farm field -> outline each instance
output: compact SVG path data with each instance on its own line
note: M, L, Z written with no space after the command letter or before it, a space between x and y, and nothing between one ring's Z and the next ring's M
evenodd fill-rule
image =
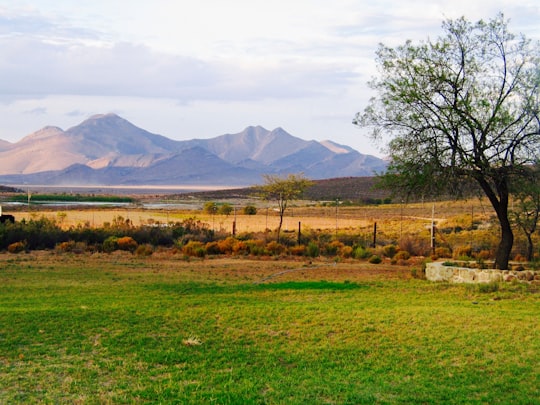
M0 403L208 403L229 404L262 403L270 404L449 403L536 403L540 397L540 327L538 323L540 300L538 286L514 284L484 287L433 283L411 278L411 267L344 260L219 258L189 259L159 251L146 258L119 251L111 254L76 254L37 251L18 255L0 253Z
M370 205L358 206L340 206L336 209L335 205L330 203L326 206L316 205L312 202L294 202L285 212L283 228L293 231L298 228L298 222L307 227L314 229L347 229L370 226L375 222L384 223L399 223L405 227L409 224L421 223L423 227L430 223L433 215L435 220L440 224L449 218L455 216L465 216L469 222L484 219L494 215L491 207L486 200L473 199L466 201L447 201L428 203ZM257 232L276 228L279 222L279 217L272 204L258 208L257 215L242 215L242 207L249 203L240 200L232 201L224 201L236 207L236 214L224 215L210 215L202 210L203 202L192 203L194 209L164 208L142 208L135 205L118 208L75 207L53 208L34 206L30 209L19 208L13 213L18 220L44 216L62 223L64 227L83 225L98 227L107 222L111 223L116 216L129 219L136 227L150 222L164 224L194 217L211 225L216 229L231 230L235 220L238 232Z
M335 207L335 203L319 204L308 201L295 201L284 215L282 234L293 245L297 239L299 228L303 236L313 239L324 234L326 238L341 240L347 244L372 245L375 237L379 246L391 244L398 245L412 255L429 256L432 220L436 227L435 244L458 253L465 248L478 252L493 254L499 232L495 216L486 200L473 199L465 201L444 201L408 204L391 204ZM233 200L217 201L217 205L227 203L237 208L231 215L209 214L203 210L204 201L191 201L191 209L179 208L182 204L156 208L156 204L132 204L121 207L96 207L88 206L46 207L38 205L29 207L19 206L11 212L17 221L46 218L63 228L96 228L128 222L132 227L155 226L180 223L187 220L199 221L222 238L235 233L242 239L250 239L259 232L259 237L273 238L279 223L279 217L271 204L258 207L256 215L244 215L241 209L251 201ZM527 244L523 235L516 231L514 257L523 256L526 251Z

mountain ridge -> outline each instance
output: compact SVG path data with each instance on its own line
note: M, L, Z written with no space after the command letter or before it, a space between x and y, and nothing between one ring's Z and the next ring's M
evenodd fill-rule
M55 126L47 126L13 143L0 140L0 181L4 183L51 184L65 183L71 178L93 184L111 185L132 184L184 184L217 184L221 181L233 185L247 185L260 180L262 174L282 174L302 171L307 178L318 179L345 176L369 176L386 168L386 161L373 156L362 154L352 148L329 141L307 141L293 136L280 127L269 131L261 126L249 126L239 133L221 135L213 138L178 141L144 130L115 114L98 114L90 117L79 124L64 130Z

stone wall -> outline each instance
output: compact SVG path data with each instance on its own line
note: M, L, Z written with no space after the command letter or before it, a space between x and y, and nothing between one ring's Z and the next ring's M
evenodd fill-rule
M540 283L540 272L527 270L519 271L509 270L481 269L452 266L446 266L441 262L426 263L426 279L433 281L445 281L453 283L485 283L517 280L523 282L529 282Z

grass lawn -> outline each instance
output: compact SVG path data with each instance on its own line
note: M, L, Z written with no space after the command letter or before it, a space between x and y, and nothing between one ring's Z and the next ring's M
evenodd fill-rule
M18 255L0 254L0 403L118 403L317 404L406 403L529 404L540 403L540 295L538 286L510 284L489 289L463 285L438 284L409 278L410 269L355 262L341 263L236 259L232 258L185 261L180 257L156 255L141 259L128 254L76 255L36 252Z

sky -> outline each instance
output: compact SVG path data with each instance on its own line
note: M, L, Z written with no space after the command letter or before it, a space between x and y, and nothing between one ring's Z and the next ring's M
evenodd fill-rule
M355 114L365 108L372 93L367 83L376 74L375 53L380 43L394 47L408 40L419 41L442 35L441 25L444 20L464 17L471 21L494 18L501 11L510 22L510 30L534 40L540 40L540 2L536 0L389 0L375 1L353 0L90 0L0 0L0 140L15 142L47 125L68 129L95 114L115 113L148 131L178 140L215 137L223 134L240 132L247 126L260 125L270 130L279 127L304 140L329 140L352 147L362 153L383 156L383 145L374 143L364 130L351 124Z

